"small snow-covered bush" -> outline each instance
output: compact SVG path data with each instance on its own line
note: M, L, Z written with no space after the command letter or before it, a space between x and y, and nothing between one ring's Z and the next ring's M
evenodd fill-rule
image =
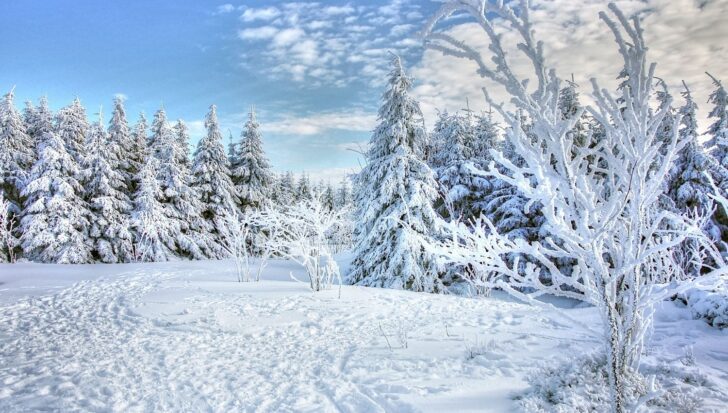
M550 365L543 367L527 379L531 387L524 395L517 396L517 402L523 411L532 413L553 412L574 412L585 413L609 411L611 406L605 354L600 352L586 355L581 358L561 364ZM689 413L702 411L704 394L717 392L712 383L697 367L682 364L646 366L639 372L631 371L626 382L628 386L626 393L630 395L632 403L638 405L640 400L645 401L640 411ZM646 376L655 376L654 386L649 386ZM650 392L650 397L644 397Z
M677 295L677 300L683 301L690 310L693 317L697 319L703 319L710 325L716 328L724 328L728 327L728 291L719 292L714 292L697 289L690 289Z

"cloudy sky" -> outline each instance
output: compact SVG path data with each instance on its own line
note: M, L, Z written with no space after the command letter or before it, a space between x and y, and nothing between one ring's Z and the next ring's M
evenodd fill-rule
M93 119L101 105L108 108L114 95L124 94L132 121L142 110L149 116L162 104L171 118L182 118L189 123L195 142L203 135L202 119L211 103L217 104L223 127L237 137L250 106L254 104L263 127L265 148L276 170L306 171L315 176L338 180L344 173L356 171L360 160L355 150L365 143L375 123L378 101L386 76L389 50L401 54L416 82L413 93L421 100L428 125L432 125L437 108L453 110L469 106L476 110L485 109L479 86L491 87L476 76L471 64L422 49L415 35L440 4L436 2L407 0L307 2L165 0L112 2L90 0L28 0L0 2L0 88L7 91L15 84L18 103L46 94L55 109L79 96ZM658 74L670 83L677 98L681 79L689 83L704 114L709 109L705 102L710 86L705 70L728 81L728 0L626 0L617 2L626 13L639 15L644 21L651 59L658 62ZM596 13L606 8L606 1L533 0L536 35L546 43L547 58L563 79L573 76L585 95L589 93L588 78L596 77L609 87L620 69L614 43ZM484 35L466 19L456 16L442 28L485 51ZM496 87L492 94L505 98ZM517 68L522 62L513 52Z

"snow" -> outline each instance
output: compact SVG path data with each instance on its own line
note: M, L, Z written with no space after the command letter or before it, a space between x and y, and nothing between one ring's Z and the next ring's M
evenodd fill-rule
M599 341L557 313L538 311L498 293L480 299L343 285L340 300L337 288L312 294L307 283L292 281L288 273L305 282L305 270L289 261L272 260L259 283L237 283L233 261L178 261L154 263L100 265L1 264L0 274L0 411L54 410L73 411L247 411L437 412L512 411L519 406L514 398L528 389L527 379L546 361L567 361L600 347ZM679 367L686 348L691 346L696 365L716 389L728 389L728 330L720 330L694 319L680 303L664 302L658 310L644 365ZM592 325L599 321L596 310L562 298L553 302L571 317ZM728 394L715 391L705 393L703 411L718 411L728 405ZM344 273L351 256L337 256ZM472 358L467 349L476 349Z

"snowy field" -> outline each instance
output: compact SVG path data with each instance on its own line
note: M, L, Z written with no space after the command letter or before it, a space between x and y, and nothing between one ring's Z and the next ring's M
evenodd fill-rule
M143 264L66 266L34 264L0 265L0 411L138 411L385 412L518 411L516 397L530 387L526 381L542 364L572 360L599 347L598 341L558 314L524 305L497 294L481 299L344 286L339 290L311 293L307 284L290 280L289 272L305 280L301 269L284 261L272 261L260 283L237 283L231 262L204 261ZM725 411L728 385L728 333L691 319L688 310L668 301L659 310L644 366L685 371L685 347L692 346L695 370L708 379L710 389L697 389L704 403L700 411ZM563 301L558 303L569 316L596 325L596 311Z

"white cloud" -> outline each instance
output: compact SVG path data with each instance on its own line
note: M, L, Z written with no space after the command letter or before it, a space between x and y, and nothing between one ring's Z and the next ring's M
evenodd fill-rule
M376 114L368 113L358 110L345 112L327 112L301 116L289 115L275 121L265 123L261 126L264 131L291 135L317 135L327 131L331 131L340 130L344 131L367 132L372 131L376 123Z
M349 5L344 6L332 6L326 7L320 12L326 15L331 16L344 15L348 15L354 13L355 9Z
M674 96L679 102L680 82L684 79L691 88L704 118L709 107L704 103L712 85L703 72L707 70L728 76L728 47L725 43L728 33L725 17L728 13L728 1L710 1L699 4L692 0L621 0L616 3L628 14L641 13L645 37L649 50L648 59L657 63L657 75L667 80ZM555 67L559 76L568 80L573 72L585 104L591 89L588 79L595 76L603 87L614 88L621 65L614 40L605 24L598 17L598 12L607 8L601 0L578 1L535 1L532 16L537 37L544 42L547 63ZM413 93L418 97L429 122L433 122L436 108L453 110L463 108L468 97L471 108L486 109L480 86L485 86L499 101L507 101L508 97L502 89L478 77L474 63L429 50L425 52L421 61L411 72L419 82ZM464 40L482 51L486 62L490 62L484 33L473 23L459 25L449 30L456 38ZM527 61L515 50L514 34L507 31L502 40L508 47L517 73L529 76Z
M234 12L235 8L232 4L226 3L228 4L223 4L217 7L217 14L224 14Z
M266 8L251 8L245 9L241 16L241 20L245 22L252 22L258 20L269 21L279 16L280 14L280 10L274 7L268 7Z
M246 40L254 40L269 39L274 37L278 33L278 29L274 27L270 26L260 26L262 27L250 28L237 31L239 38Z
M290 28L282 30L275 35L273 39L272 43L274 47L282 47L289 46L300 40L305 36L305 32L299 28Z

